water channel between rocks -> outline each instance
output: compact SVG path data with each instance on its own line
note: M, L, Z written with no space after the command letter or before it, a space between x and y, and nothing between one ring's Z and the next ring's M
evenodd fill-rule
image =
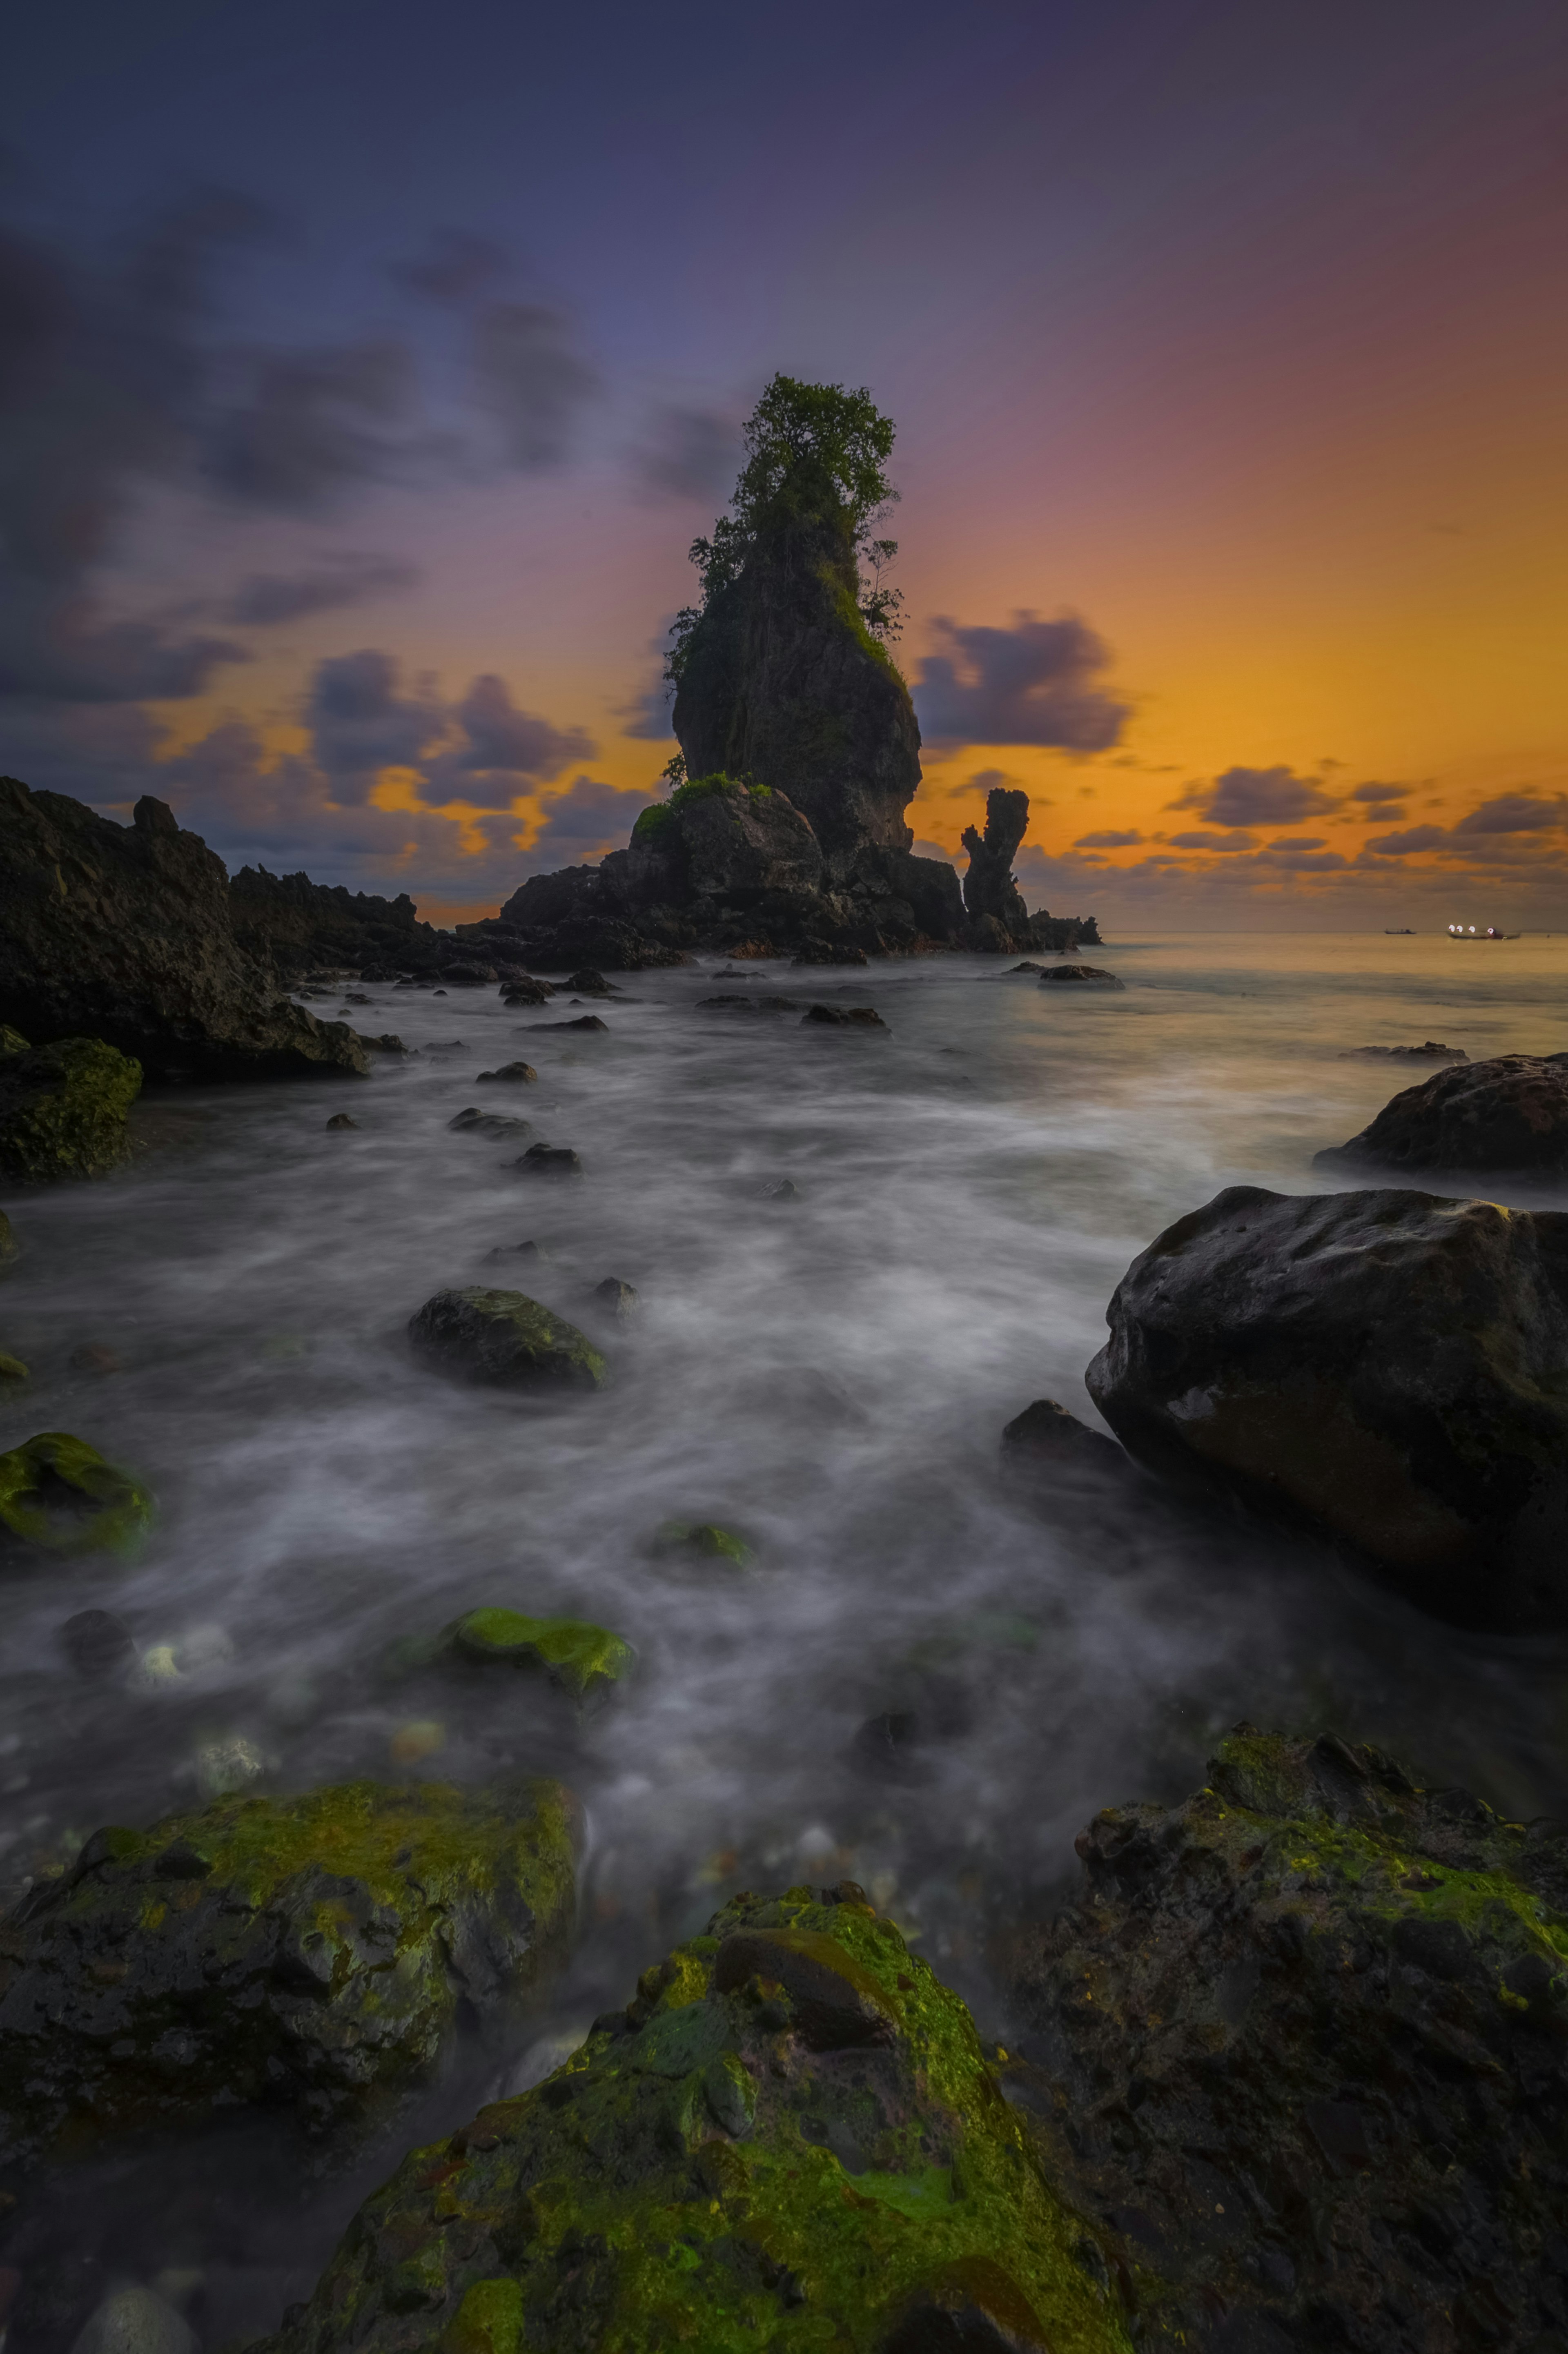
M987 1944L1072 1882L1074 1834L1100 1805L1196 1787L1212 1735L1237 1717L1381 1741L1434 1780L1462 1780L1516 1815L1568 1810L1568 1656L1561 1646L1456 1636L1361 1585L1310 1549L1161 1511L1032 1511L998 1479L1001 1425L1043 1395L1093 1421L1082 1382L1115 1281L1155 1232L1231 1182L1324 1191L1309 1162L1426 1069L1340 1059L1348 1046L1442 1039L1471 1055L1557 1051L1568 938L1173 938L1095 951L1126 991L1045 990L992 960L951 956L807 973L772 963L719 983L717 963L617 977L603 1034L550 1030L586 1008L506 1009L493 991L372 988L353 1019L420 1050L368 1080L161 1093L137 1113L144 1152L113 1181L5 1199L23 1252L5 1278L0 1343L34 1367L32 1387L0 1408L0 1444L69 1428L148 1479L161 1504L156 1537L132 1569L71 1564L0 1585L0 1871L9 1896L106 1821L140 1824L197 1803L235 1741L265 1762L261 1790L366 1776L484 1781L517 1768L561 1773L588 1808L580 1948L553 2005L509 2053L476 2060L398 2138L445 2130L491 2086L532 2082L661 1953L737 1887L857 1878L996 2027ZM81 2191L81 2243L126 2277L206 2267L207 2343L273 2326L393 2152L298 2209L260 2172L108 2168ZM637 1646L635 1683L586 1725L523 1678L452 1693L388 1671L392 1647L490 1602L598 1619ZM548 1404L450 1384L409 1353L407 1320L438 1288L489 1281L523 1289L588 1329L613 1367L609 1391ZM108 1606L185 1672L108 1687L74 1681L57 1640L67 1616ZM468 1104L514 1114L583 1157L581 1183L532 1180L509 1166L522 1150L447 1125ZM670 1564L651 1543L670 1519L730 1524L754 1546L754 1567ZM722 988L878 1008L885 1034L701 1005ZM638 1288L635 1322L596 1325L591 1288L612 1276ZM857 1730L884 1713L913 1715L930 1738L898 1754ZM525 1056L536 1086L477 1085L478 1074ZM509 1266L486 1253L528 1240L549 1256Z

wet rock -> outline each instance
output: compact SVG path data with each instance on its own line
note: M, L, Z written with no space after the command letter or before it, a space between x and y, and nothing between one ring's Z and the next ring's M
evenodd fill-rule
M1026 1940L1014 1971L1030 2063L1011 2071L1013 2096L1030 2105L1047 2165L1083 2211L1110 2216L1150 2343L1232 2348L1546 2348L1568 2323L1568 2277L1539 2253L1557 2242L1568 2186L1568 2159L1556 2124L1568 2104L1568 1826L1508 1823L1462 1790L1425 1790L1386 1755L1335 1737L1294 1741L1241 1726L1219 1746L1204 1789L1180 1807L1121 1806L1100 1814L1076 1841L1087 1881L1073 1909Z
M497 1140L518 1139L532 1132L531 1123L517 1117L487 1112L475 1106L461 1110L447 1123L449 1130L471 1133Z
M325 1124L327 1130L339 1130L358 1129L360 1124L348 1114L340 1112L329 1118Z
M1103 1434L1087 1427L1054 1400L1037 1400L1005 1426L1001 1438L1003 1472L1025 1483L1080 1485L1120 1481L1132 1469L1124 1449Z
M21 1383L30 1379L30 1370L20 1359L0 1350L0 1382Z
M218 1079L366 1070L366 1049L346 1025L322 1023L303 1007L276 996L270 972L241 951L233 928L228 881L222 864L196 834L181 832L170 809L148 796L137 802L132 826L122 828L58 792L32 792L15 779L0 779L0 1017L37 1044L91 1037L138 1061L149 1079Z
M1119 990L1125 989L1126 985L1119 978L1104 970L1079 963L1065 963L1042 971L1039 986L1084 986Z
M597 1015L588 1014L574 1020L545 1024L530 1025L536 1032L608 1032L609 1024Z
M514 976L503 984L501 993L503 1002L509 1006L546 1004L555 992L551 983L533 976Z
M446 1056L465 1052L464 1041L451 1041L433 1044L426 1050L433 1055Z
M1105 2293L1072 2253L1087 2234L1057 2200L1004 2099L965 2008L846 1882L838 1902L797 1888L779 1899L740 1897L640 1981L635 2001L598 2023L584 2045L535 2089L488 2107L450 2139L414 2155L356 2217L305 2311L276 2343L279 2354L385 2353L416 2342L488 2350L524 2345L543 2354L595 2347L647 2354L656 2346L838 2344L869 2349L1071 2348L1075 2354L1121 2354L1127 2343Z
M1429 1040L1421 1044L1404 1045L1369 1045L1343 1051L1340 1059L1426 1060L1462 1063L1469 1060L1465 1050Z
M143 1085L141 1066L95 1037L71 1037L0 1058L0 1173L15 1182L36 1183L104 1174L127 1159L131 1148L126 1119Z
M363 1782L281 1799L236 1796L143 1831L109 1828L90 1838L67 1877L37 1887L0 1925L0 2159L7 2166L74 2157L154 2128L186 2130L241 2105L287 2109L303 2138L337 2155L362 2145L440 2073L465 2007L492 2020L517 2014L565 1956L573 1910L576 1805L557 1783L534 1782L469 1794L437 1783L404 1788Z
M1416 1172L1499 1172L1554 1177L1568 1173L1568 1055L1509 1055L1470 1064L1456 1065L1393 1097L1365 1129L1343 1146L1318 1152L1313 1165L1336 1171L1375 1167Z
M366 979L397 980L404 986L429 977L450 956L450 936L418 920L415 903L404 893L392 899L314 883L305 875L274 875L263 867L243 867L228 884L229 910L236 941L252 961L285 979L323 968L346 968Z
M550 1255L536 1241L527 1240L515 1245L493 1246L485 1256L486 1263L505 1263L514 1266L538 1266L551 1263Z
M818 1003L811 1005L802 1018L802 1023L835 1026L887 1027L880 1014L869 1007L836 1006Z
M841 942L835 943L819 939L807 939L790 961L796 966L866 966L869 960L866 951L855 944Z
M751 995L747 993L728 992L698 1001L699 1009L719 1009L771 1013L798 1012L798 1000L789 997L772 995Z
M694 1563L726 1563L732 1567L745 1569L752 1561L752 1546L735 1531L715 1523L693 1523L673 1521L662 1523L654 1539L652 1552L658 1560Z
M582 995L608 996L618 992L601 972L592 968L585 968L568 975L565 987Z
M387 1033L372 1035L362 1034L364 1044L371 1049L378 1052L408 1057L417 1054L418 1050L408 1048L403 1040L396 1034Z
M1231 1187L1166 1231L1132 1264L1107 1310L1112 1336L1085 1376L1094 1403L1136 1460L1190 1489L1222 1494L1339 1541L1416 1605L1461 1626L1518 1631L1568 1626L1568 1405L1559 1370L1568 1363L1568 1214L1510 1213L1491 1204L1389 1190L1287 1198L1255 1187Z
M97 1608L76 1613L62 1625L59 1635L60 1645L74 1672L85 1681L103 1681L128 1669L135 1656L135 1644L128 1628L111 1613Z
M0 1265L16 1257L19 1249L9 1217L0 1212Z
M536 1082L538 1074L526 1061L515 1060L490 1071L482 1071L478 1076L478 1084L493 1083L523 1084Z
M1008 969L1009 974L1028 973L1037 975L1042 974L1046 969L1036 961L1024 960Z
M765 1199L780 1202L794 1202L804 1198L801 1190L791 1179L782 1178L768 1188Z
M519 1161L510 1165L530 1177L567 1182L580 1180L586 1173L579 1155L573 1149L554 1147L542 1142L532 1145Z
M522 1293L511 1290L471 1288L439 1292L412 1319L408 1331L416 1347L454 1372L478 1381L526 1389L600 1389L608 1380L606 1363L577 1329Z
M448 987L478 988L494 985L500 977L494 965L464 960L440 968L440 979Z
M127 1473L109 1464L87 1443L67 1433L45 1433L0 1456L0 1545L6 1555L25 1559L28 1553L69 1557L100 1552L133 1553L152 1524L154 1506L149 1492Z
M177 2310L150 2288L134 2285L114 2291L96 2308L73 2343L70 2354L199 2354L199 2339Z
M593 1288L590 1296L599 1313L620 1323L633 1322L640 1317L641 1305L640 1294L632 1285L620 1278L607 1278Z
M591 1623L563 1617L535 1617L510 1608L486 1607L465 1614L442 1631L438 1649L470 1664L540 1671L575 1701L593 1704L604 1700L634 1669L637 1654L618 1634Z

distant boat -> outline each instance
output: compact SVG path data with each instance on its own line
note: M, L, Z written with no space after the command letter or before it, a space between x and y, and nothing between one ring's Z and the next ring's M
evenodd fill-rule
M1448 926L1448 937L1457 940L1490 940L1517 939L1522 936L1519 933L1508 934L1495 927L1489 926L1478 929L1474 926L1467 927L1461 924Z

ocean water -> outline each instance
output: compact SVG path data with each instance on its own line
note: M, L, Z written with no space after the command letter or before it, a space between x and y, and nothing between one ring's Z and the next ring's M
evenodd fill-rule
M134 1567L75 1564L0 1581L0 1879L14 1894L105 1821L142 1824L194 1804L239 1761L261 1791L365 1776L482 1781L520 1766L562 1774L588 1809L579 1951L550 2008L503 2049L475 2052L397 2142L448 2129L488 2092L529 2082L734 1889L857 1878L997 2028L1007 1932L1072 1886L1074 1834L1100 1805L1195 1788L1213 1737L1237 1718L1382 1741L1430 1780L1465 1782L1514 1814L1568 1811L1568 1648L1450 1633L1352 1576L1312 1547L1150 1503L1021 1499L998 1476L1001 1426L1041 1396L1096 1421L1082 1384L1115 1282L1158 1231L1231 1182L1320 1191L1310 1160L1428 1069L1345 1059L1348 1048L1440 1039L1479 1056L1562 1049L1568 937L1490 943L1331 934L1149 937L1090 952L1128 984L1120 992L1044 989L995 959L941 957L804 972L780 963L618 976L610 1001L508 1010L493 991L372 988L353 1019L419 1050L361 1082L254 1086L148 1098L136 1164L102 1183L4 1198L22 1248L0 1288L0 1341L36 1377L0 1405L0 1446L68 1428L146 1478L160 1501L158 1532ZM305 2197L252 2157L228 2176L180 2155L99 2172L58 2203L53 2231L119 2277L198 2274L193 2317L209 2346L274 2325L395 2150ZM635 1681L587 1723L519 1678L463 1691L390 1672L392 1648L483 1603L594 1618L637 1647ZM413 1357L407 1320L435 1290L480 1281L516 1286L585 1326L613 1368L607 1392L547 1403L457 1385ZM89 1606L120 1615L152 1667L109 1686L73 1678L58 1630ZM580 1183L552 1185L511 1167L520 1150L449 1127L468 1104L515 1114L583 1158ZM703 1005L722 988L877 1008L888 1027L866 1032ZM746 1535L753 1565L673 1564L653 1543L669 1520L721 1522ZM607 1276L636 1286L636 1320L599 1326L590 1295ZM523 1056L538 1084L479 1086L478 1073ZM517 1273L486 1254L530 1239L549 1256ZM596 1010L602 1034L548 1027Z

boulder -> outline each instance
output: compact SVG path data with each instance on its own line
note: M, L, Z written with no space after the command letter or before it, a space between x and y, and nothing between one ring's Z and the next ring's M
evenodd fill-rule
M768 892L817 891L823 878L822 853L810 825L786 794L765 784L737 782L723 773L698 777L678 788L669 801L643 811L633 831L633 850L655 853L659 866L647 869L662 897L708 898L720 905L745 908L754 905Z
M1118 977L1105 970L1080 963L1067 963L1043 970L1039 986L1086 986L1116 990L1125 989L1126 984Z
M509 1165L526 1176L556 1181L575 1182L582 1180L586 1172L580 1156L571 1148L553 1147L543 1141L531 1146L519 1161Z
M219 1079L367 1070L367 1052L352 1031L274 995L269 974L243 953L234 934L226 870L196 835L180 830L170 809L148 796L137 802L132 827L121 827L67 797L0 778L0 1019L38 1044L89 1035L136 1058L150 1079Z
M802 1023L831 1026L887 1027L883 1019L873 1008L858 1006L841 1006L817 1003L810 1006L802 1017Z
M90 1445L68 1433L53 1432L39 1435L0 1456L0 1545L6 1555L69 1558L94 1553L134 1553L153 1523L154 1505L148 1491L130 1475L107 1462Z
M467 1664L541 1672L575 1701L590 1704L602 1701L634 1669L637 1654L628 1643L609 1629L567 1617L534 1617L505 1607L482 1607L463 1615L442 1631L437 1649Z
M569 2354L567 2349L839 2346L874 2354L1059 2349L1067 2354L1126 2354L1093 2232L1062 2206L1005 2101L966 2009L850 1882L832 1893L738 1898L642 1978L634 2001L598 2021L585 2043L534 2090L488 2106L450 2139L412 2155L356 2216L306 2307L271 2344L273 2354L376 2354L437 2345L459 2354Z
M1125 1451L1104 1434L1086 1426L1054 1400L1036 1400L1005 1426L1000 1441L1003 1473L1023 1484L1074 1487L1122 1480L1131 1468Z
M1013 880L1012 867L1028 825L1030 804L1027 793L998 787L988 792L983 836L972 824L962 832L961 841L970 858L963 886L964 906L972 924L991 917L1005 936L1004 948L1027 930L1029 920L1027 907ZM991 946L989 937L982 945Z
M1134 1458L1181 1486L1233 1498L1341 1543L1415 1605L1463 1627L1519 1631L1568 1627L1568 1213L1511 1213L1494 1204L1393 1190L1292 1197L1246 1186L1229 1188L1160 1235L1122 1278L1107 1312L1112 1336L1085 1377L1096 1405Z
M445 1124L449 1130L479 1135L495 1140L507 1140L519 1139L532 1132L531 1123L518 1117L486 1112L476 1107L469 1107L461 1110ZM497 1076L493 1074L480 1074L481 1077Z
M13 1182L33 1183L105 1174L128 1158L131 1148L126 1119L143 1086L141 1065L97 1038L71 1037L44 1046L0 1055L0 1172Z
M1317 1153L1314 1164L1330 1170L1375 1167L1419 1172L1492 1172L1554 1178L1568 1173L1568 1054L1540 1057L1519 1055L1451 1066L1393 1098L1365 1129L1343 1146Z
M480 1287L438 1292L411 1320L408 1330L416 1348L452 1371L477 1381L524 1389L599 1390L609 1378L604 1360L577 1329L520 1292Z
M503 1002L508 1005L541 1005L546 1003L555 991L552 984L532 976L520 976L511 980L503 985L501 992Z
M235 1797L142 1830L100 1829L62 1878L38 1882L0 1926L0 2168L31 2168L163 2128L187 2129L242 2105L285 2109L302 2139L336 2158L363 2144L440 2072L463 2015L498 2021L516 2015L565 1956L574 1914L575 1801L557 1783L534 1782L472 1794L435 1783L403 1788L362 1782L286 1798Z
M478 1076L477 1084L491 1083L523 1084L532 1083L537 1081L537 1071L524 1061L514 1060L490 1071L482 1071Z
M597 1313L619 1324L631 1323L639 1320L641 1307L641 1297L634 1286L623 1279L607 1277L592 1288L589 1299Z
M1043 2159L1082 2211L1107 2216L1120 2241L1116 2265L1131 2290L1139 2344L1277 2353L1334 2346L1370 2354L1555 2349L1568 2333L1568 2265L1559 2258L1568 2178L1561 2124L1568 2096L1568 1826L1509 1823L1461 1789L1425 1789L1381 1751L1335 1738L1292 1740L1241 1726L1219 1746L1202 1790L1179 1807L1120 1806L1100 1814L1076 1841L1086 1881L1072 1909L1024 1939L1013 1972L1024 2059L1009 2069L1011 2094L1032 2112Z
M1468 1060L1466 1050L1428 1040L1421 1044L1399 1045L1369 1045L1342 1051L1340 1059L1362 1059L1426 1061L1463 1063Z
M608 996L618 992L603 974L594 968L585 968L568 975L564 987L583 995Z

